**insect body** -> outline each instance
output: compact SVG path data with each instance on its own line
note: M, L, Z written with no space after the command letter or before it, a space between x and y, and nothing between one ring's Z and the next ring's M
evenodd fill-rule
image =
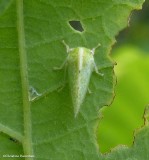
M63 64L59 69L62 69L65 64L67 65L68 72L69 84L74 110L75 117L76 117L78 113L83 102L87 92L90 79L92 72L95 70L97 74L101 75L103 74L99 73L94 60L94 52L95 50L99 45L95 48L91 50L83 47L72 48L70 49L68 45L63 41L64 45L65 44L68 54L66 61Z

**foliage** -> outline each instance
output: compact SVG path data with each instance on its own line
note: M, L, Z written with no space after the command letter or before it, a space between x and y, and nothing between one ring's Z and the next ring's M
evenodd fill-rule
M94 1L82 0L84 1L54 0L0 0L0 57L1 61L0 66L0 128L1 132L0 137L1 141L0 155L15 154L34 155L35 158L29 157L25 160L41 159L58 160L72 159L79 160L101 159L102 155L99 152L96 142L95 130L99 119L98 111L105 105L109 105L113 99L115 82L115 78L113 74L113 64L108 57L111 46L115 41L114 38L122 28L127 27L127 20L132 9L140 9L144 0L98 0ZM63 39L71 48L81 46L88 48L92 48L100 42L102 47L97 49L95 55L95 62L104 74L103 78L99 78L96 74L93 74L89 86L93 93L86 96L84 103L77 118L74 118L73 109L70 95L68 85L60 92L56 92L62 83L63 76L64 72L54 72L53 67L58 66L63 62L66 57L66 50L62 43ZM69 25L69 21L80 21L84 30L83 32L76 31Z
M148 75L149 69L149 58L148 54L144 53L140 50L131 46L126 45L116 50L114 55L112 56L117 63L117 66L115 66L115 73L117 76L116 95L114 101L110 107L111 108L106 108L103 112L104 117L100 123L97 135L98 137L99 144L101 147L102 152L104 152L115 146L119 144L132 145L134 138L134 129L139 128L143 125L144 121L143 117L144 109L147 105L149 101L148 96L148 91L149 85L148 83L149 79Z

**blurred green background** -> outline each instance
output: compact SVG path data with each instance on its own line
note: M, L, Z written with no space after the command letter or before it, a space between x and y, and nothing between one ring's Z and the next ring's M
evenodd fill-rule
M121 144L131 146L134 139L133 135L135 130L140 127L144 124L143 115L145 108L149 102L149 0L146 0L143 6L143 9L139 11L133 11L130 17L129 27L122 31L120 33L117 37L117 43L115 44L111 54L112 58L117 62L117 66L115 66L115 73L117 77L117 83L115 91L116 96L111 106L110 107L106 107L102 110L103 118L100 122L97 133L97 137L99 146L102 153L108 152L112 148L117 146Z

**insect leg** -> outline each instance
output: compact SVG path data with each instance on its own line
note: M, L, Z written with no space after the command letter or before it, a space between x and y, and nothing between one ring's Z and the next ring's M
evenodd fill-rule
M116 65L118 64L115 62L111 62L113 63L106 64L99 69L113 68L114 68L115 64Z
M99 72L99 70L95 63L94 62L94 67L95 71L99 76L103 76L104 74Z
M59 93L62 89L63 91L64 86L65 88L66 82L66 75L67 63L65 63L65 64L64 68L65 66L64 71L64 78L61 86L59 87L58 91Z
M100 42L96 47L91 50L91 53L94 55L96 49L101 46Z
M63 81L61 85L58 89L58 93L59 92L65 87L66 81L66 76L67 62L67 57L65 61L64 61L60 67L55 67L52 69L57 70L62 70L64 67L64 77Z
M65 42L64 39L62 42L66 48L67 53L69 53L71 49L70 48Z
M91 94L92 92L88 86L88 93Z
M62 64L60 67L55 67L52 69L57 70L62 70L65 66L67 62L67 57L66 59Z
M71 48L67 45L65 41L63 40L62 42L66 48L67 53L68 53L74 49L72 48Z

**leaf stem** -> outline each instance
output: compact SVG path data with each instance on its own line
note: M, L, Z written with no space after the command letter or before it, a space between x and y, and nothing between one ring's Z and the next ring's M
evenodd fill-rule
M27 155L33 155L32 143L32 139L31 132L32 134L31 117L30 105L29 96L29 85L28 81L27 64L27 57L25 47L25 40L24 25L23 8L23 0L16 0L17 10L17 18L18 36L19 53L20 59L20 70L22 86L23 105L24 121L24 138L23 142L24 154ZM27 157L26 160L33 160L33 158L29 157Z

